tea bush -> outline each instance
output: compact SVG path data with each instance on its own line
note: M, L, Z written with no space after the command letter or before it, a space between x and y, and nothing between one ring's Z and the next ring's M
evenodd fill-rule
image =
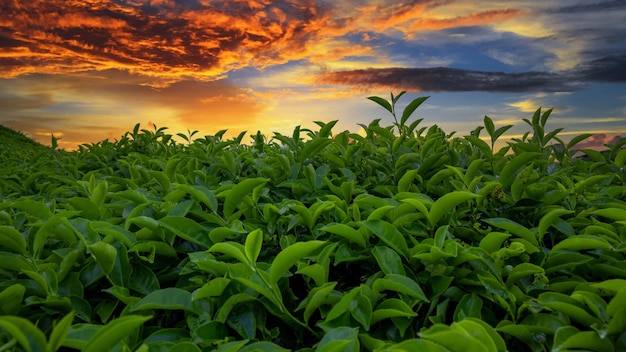
M0 351L54 351L65 348L92 351L498 351L626 350L626 181L624 139L602 153L591 149L575 150L576 144L591 135L579 135L566 144L557 134L562 130L545 131L550 111L537 110L528 120L529 132L496 151L496 142L511 126L497 127L489 117L469 135L458 138L436 126L420 127L421 120L408 121L425 98L415 99L399 114L395 105L404 92L390 98L369 97L393 115L394 125L384 127L379 119L363 126L365 135L331 131L337 122L317 122L318 130L296 127L291 135L255 133L248 144L242 142L245 134L226 140L223 132L194 139L195 131L177 135L185 142L179 142L163 128L142 129L137 125L118 140L81 145L77 151L68 152L51 148L41 148L17 138L10 148L3 142L0 157Z

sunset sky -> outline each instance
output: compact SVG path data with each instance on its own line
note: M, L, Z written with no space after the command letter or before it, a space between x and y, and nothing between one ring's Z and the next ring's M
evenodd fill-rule
M489 115L498 125L515 124L505 139L529 130L521 119L530 117L538 107L555 108L548 127L564 127L563 138L589 132L598 134L586 143L602 145L626 134L626 0L512 0L508 1L432 0L401 1L375 0L279 0L0 0L0 124L19 130L47 145L51 134L61 138L60 146L69 149L108 138L117 139L137 123L146 128L167 126L171 134L197 129L202 136L227 128L231 136L243 131L290 133L295 126L316 127L312 121L340 120L333 132L360 130L358 124L382 117L387 125L393 121L382 109L365 98L373 94L388 97L390 92L409 91L400 102L400 109L414 97L431 96L416 112L425 126L436 125L462 136L482 123L483 115Z

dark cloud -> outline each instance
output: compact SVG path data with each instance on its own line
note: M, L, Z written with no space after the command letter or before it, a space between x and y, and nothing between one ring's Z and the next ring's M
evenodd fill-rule
M612 0L608 1L602 1L594 3L580 3L576 5L551 8L546 11L548 13L558 13L562 14L573 13L585 13L603 11L613 11L617 9L626 9L626 3L622 0Z
M596 82L605 83L626 83L626 54L616 56L608 56L591 60L579 65L571 70L560 72L530 72L512 73L469 70L443 67L425 68L398 68L364 69L330 72L321 73L318 77L318 83L344 85L356 87L367 90L374 88L385 88L439 92L441 91L456 92L482 91L489 92L569 92L579 90L588 83Z
M573 84L560 75L546 72L536 72L512 73L477 71L440 67L434 68L393 68L371 69L331 72L320 74L319 83L348 85L365 88L380 87L392 87L396 89L439 92L443 91L459 92L470 91L505 92L558 92L576 90L576 84Z
M577 68L578 73L582 80L587 81L617 83L622 83L626 82L626 53L620 56L611 56L595 59L581 65Z

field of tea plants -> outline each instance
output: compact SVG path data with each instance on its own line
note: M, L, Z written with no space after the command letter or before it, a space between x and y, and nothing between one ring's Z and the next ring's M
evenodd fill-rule
M225 139L225 131L201 138L193 131L173 137L165 128L142 129L139 125L116 140L83 145L76 151L57 150L54 136L51 147L40 146L18 133L2 127L0 150L0 351L273 351L477 351L626 351L626 138L602 152L575 147L591 135L580 135L565 143L557 130L545 130L550 111L538 111L523 122L529 133L500 145L499 139L512 126L496 126L489 117L467 137L444 132L437 126L425 127L412 115L427 98L414 99L400 112L395 108L402 93L389 99L369 97L393 116L393 125L383 126L380 119L363 126L364 135L332 130L336 122L317 122L314 130L295 127L291 135L258 133Z

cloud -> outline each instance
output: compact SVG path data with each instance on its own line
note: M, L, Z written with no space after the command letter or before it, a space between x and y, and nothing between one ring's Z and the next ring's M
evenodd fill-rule
M564 77L555 73L541 72L510 73L466 70L442 67L434 68L401 68L367 69L321 73L317 81L324 84L336 84L360 87L365 90L384 88L395 90L428 91L437 92L441 91L460 92L476 91L499 92L536 92L541 91L548 92L571 91L576 89L576 85L571 83Z
M604 82L611 83L622 83L626 82L626 56L608 56L606 57L598 58L582 64L577 69L582 79L586 81Z
M0 77L13 77L30 73L63 73L114 68L149 76L162 77L176 77L187 76L202 80L222 79L228 71L248 66L263 67L280 64L305 56L307 43L314 38L326 19L324 8L313 0L294 2L289 0L266 2L244 1L190 1L178 2L168 1L134 2L111 0L93 2L73 0L31 1L25 2L10 1L4 4L0 21Z
M624 135L620 135L603 133L598 133L579 143L575 145L575 149L606 149L604 145L611 145L615 144L621 140L622 138L626 138Z

